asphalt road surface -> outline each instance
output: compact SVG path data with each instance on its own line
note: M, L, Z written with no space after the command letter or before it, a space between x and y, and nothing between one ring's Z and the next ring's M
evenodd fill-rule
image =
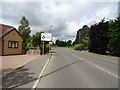
M3 78L3 87L7 88L12 87L12 89L17 88L32 88L34 87L39 90L38 88L118 88L118 58L115 58L90 54L87 52L83 52L71 50L67 48L57 47L59 48L54 48L54 50L55 52L50 53L52 54L51 58L48 63L48 57L49 59L50 55L46 55L42 57L38 57L37 59L30 62L19 69L10 74ZM43 71L43 67L45 67L44 69ZM40 78L37 77L42 77ZM46 63L47 61L47 65Z
M45 72L43 73L42 77L37 86L37 88L118 88L118 58L111 58L103 56L99 56L91 54L89 54L86 52L82 52L66 49L68 48L55 48L55 52L57 53L54 53L49 63L46 68Z

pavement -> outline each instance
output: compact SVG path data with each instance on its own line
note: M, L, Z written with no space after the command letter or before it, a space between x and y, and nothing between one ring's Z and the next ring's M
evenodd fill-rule
M30 90L39 90L39 88L113 88L118 88L118 77L119 79L118 72L118 58L114 58L90 54L87 52L83 52L71 50L66 48L59 47L54 49L55 52L53 52L50 54L45 55L41 57L38 57L34 60L26 64L20 68L19 68L13 72L4 77L3 78L3 88L11 88L11 90L16 90L16 88L27 88ZM50 60L48 62L48 58L51 56L52 56ZM35 84L36 88L34 89L33 87ZM46 63L47 61L48 63L47 65ZM44 67L44 72L43 70ZM41 73L42 71L42 75Z
M39 71L40 73L44 65L50 56L50 54L45 54L47 55L43 55L39 56L33 60L16 69L12 71L12 72L8 74L3 77L2 78L2 88L8 88L12 89L19 88L32 88L33 85L39 74Z
M30 55L24 54L26 55L16 55L4 56L0 57L2 58L2 65L1 69L2 67L1 71L2 69L2 74L1 75L3 76L7 74L13 70L19 67L20 67L25 64L38 57L40 55Z

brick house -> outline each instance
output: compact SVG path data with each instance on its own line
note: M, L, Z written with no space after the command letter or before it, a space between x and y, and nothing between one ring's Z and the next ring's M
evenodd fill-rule
M7 55L17 55L22 54L23 50L22 51L23 39L19 33L16 29L17 28L15 28L11 26L0 24L0 55L4 55L2 56Z

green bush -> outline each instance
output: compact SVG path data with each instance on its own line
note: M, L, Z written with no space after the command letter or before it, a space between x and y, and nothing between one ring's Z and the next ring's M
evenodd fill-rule
M85 45L83 44L77 44L74 46L74 50L81 50L79 51L85 50Z
M45 47L45 53L49 52L49 49L51 49L51 47L49 47L49 44L46 44Z
M26 47L25 46L25 50L33 49L33 47L31 43L28 43Z
M110 54L116 56L120 57L120 17L117 18L117 19L110 22L109 27L109 34L108 32L109 36L109 40L108 47Z

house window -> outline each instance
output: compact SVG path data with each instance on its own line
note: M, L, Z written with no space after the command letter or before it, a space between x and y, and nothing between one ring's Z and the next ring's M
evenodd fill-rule
M9 40L8 45L8 47L11 48L11 42Z
M9 41L8 44L8 48L18 48L18 41Z

